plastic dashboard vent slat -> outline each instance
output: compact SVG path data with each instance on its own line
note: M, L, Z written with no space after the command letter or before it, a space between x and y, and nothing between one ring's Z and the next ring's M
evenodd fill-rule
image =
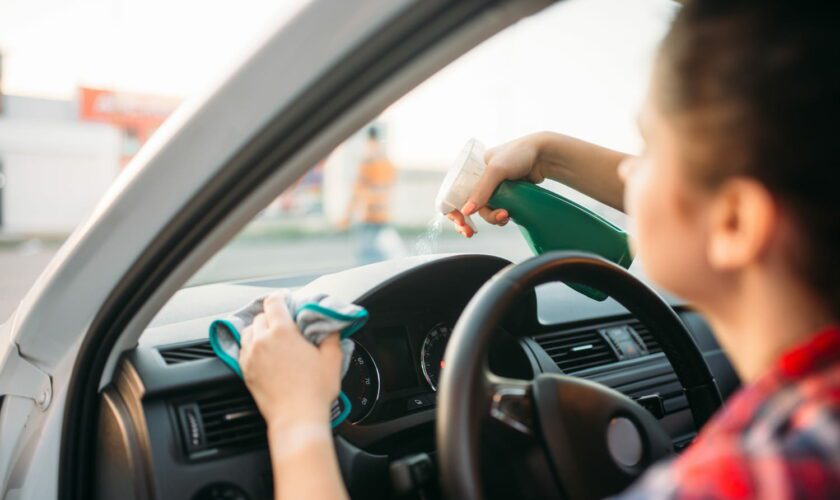
M211 358L215 356L208 340L203 341L163 348L159 349L161 355L167 365L172 365L204 359Z
M662 352L661 348L654 338L653 335L647 327L637 320L633 320L627 323L632 328L633 328L645 344L650 354Z
M563 331L550 333L537 336L535 340L546 352L562 371L566 373L573 373L581 370L611 363L617 361L617 357L610 347L598 332L596 327L583 330Z
M217 394L206 396L178 405L195 408L201 423L201 436L200 443L185 442L189 458L202 458L208 456L222 456L240 453L267 446L266 426L252 398L243 387L242 389L230 390ZM186 424L182 420L182 427Z
M215 448L221 452L234 452L247 450L266 442L266 427L251 396L246 393L235 393L196 400L205 430L205 440L208 448Z
M607 365L618 361L616 354L598 330L607 327L626 325L632 328L636 332L647 348L649 354L654 354L662 351L649 329L636 319L594 325L538 335L533 338L545 351L564 373L574 373L587 369Z

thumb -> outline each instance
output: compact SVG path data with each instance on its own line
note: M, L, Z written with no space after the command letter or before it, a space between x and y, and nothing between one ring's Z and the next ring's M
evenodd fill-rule
M463 207L460 211L466 216L473 214L480 208L486 206L493 193L498 186L504 179L493 170L488 167L484 174L479 181Z
M288 330L295 325L286 302L286 290L281 289L272 293L263 300L263 309L267 323L272 328L283 327Z
M331 334L321 342L319 346L320 354L323 361L326 366L335 367L340 367L343 356L343 353L340 347L340 340L338 334Z
M319 347L319 351L323 373L326 377L325 381L328 385L331 398L335 398L340 390L341 384L341 373L343 353L340 347L340 340L338 334L333 334L322 341Z

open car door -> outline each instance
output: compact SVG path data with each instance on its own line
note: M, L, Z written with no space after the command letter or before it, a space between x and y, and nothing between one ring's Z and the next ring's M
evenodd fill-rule
M0 498L93 498L93 471L101 389L108 383L121 352L134 347L143 328L179 287L265 205L339 143L413 87L480 42L552 2L543 0L513 1L374 0L365 2L316 1L271 36L211 93L182 107L160 130L128 166L88 220L71 235L0 333Z

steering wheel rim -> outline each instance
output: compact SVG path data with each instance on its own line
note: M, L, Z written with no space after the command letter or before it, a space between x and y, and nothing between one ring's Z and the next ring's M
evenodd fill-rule
M701 351L674 310L651 288L620 266L594 255L576 252L550 252L502 269L475 294L455 325L446 350L447 369L442 374L438 395L436 434L441 479L445 490L452 498L483 499L478 462L479 450L478 424L488 413L488 386L494 386L494 398L498 400L498 391L513 393L538 389L546 393L544 377L539 377L529 385L492 376L486 368L487 351L492 334L508 310L522 294L541 284L558 281L578 283L603 291L621 304L648 327L672 365L687 397L697 428L701 427L721 404L720 393ZM571 377L555 377L557 383L580 385ZM616 401L624 413L636 411L632 407ZM647 416L634 413L634 421L654 418L643 410ZM649 419L639 425L649 425ZM601 386L606 391L619 394Z

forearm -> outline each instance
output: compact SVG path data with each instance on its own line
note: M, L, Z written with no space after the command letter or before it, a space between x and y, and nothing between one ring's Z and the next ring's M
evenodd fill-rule
M612 150L579 139L556 133L544 132L537 135L538 145L540 151L536 166L545 177L555 180L619 210L623 210L623 195L624 187L618 175L617 168L620 162L629 155Z
M275 500L284 500L304 498L318 500L336 500L348 498L343 482L335 453L334 445L328 423L316 428L310 424L305 426L295 427L281 426L270 426L268 432L274 481Z

